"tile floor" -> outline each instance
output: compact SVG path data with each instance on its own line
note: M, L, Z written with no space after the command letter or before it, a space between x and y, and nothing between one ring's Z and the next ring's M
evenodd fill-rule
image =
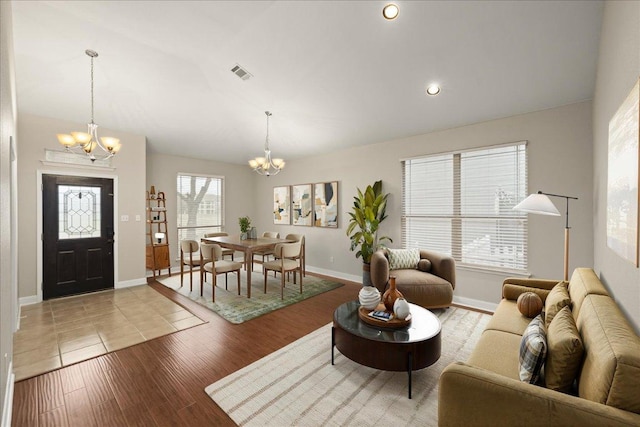
M14 352L13 365L17 381L133 345L180 330L204 323L202 320L146 285L100 292L52 300L21 307L20 328L14 335Z

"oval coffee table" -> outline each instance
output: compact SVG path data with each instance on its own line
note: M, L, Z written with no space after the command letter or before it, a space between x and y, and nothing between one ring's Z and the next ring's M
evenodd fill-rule
M350 301L339 306L334 313L332 333L331 361L334 365L334 346L338 349L342 354L357 363L377 369L388 371L406 371L408 375L408 395L411 400L411 371L422 369L431 365L437 361L441 354L441 325L438 317L428 310L414 304L409 303L412 319L410 325L397 329L388 329L370 325L359 319L358 312L360 305L358 301Z

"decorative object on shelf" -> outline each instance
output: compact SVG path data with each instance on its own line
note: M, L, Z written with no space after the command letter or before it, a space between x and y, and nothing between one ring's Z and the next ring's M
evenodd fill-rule
M395 301L399 298L403 297L402 293L396 289L396 276L390 276L389 281L389 288L383 293L382 301L388 312L394 312L394 307Z
M248 237L248 233L251 227L251 220L248 216L244 216L239 218L239 223L241 234L240 236L241 240L246 240Z
M165 233L159 232L157 233L155 233L155 238L157 239L157 243L159 244L162 243L162 239L165 237Z
M318 227L337 228L338 226L338 181L333 181L314 184L314 212L313 225Z
M359 292L359 301L362 307L369 310L373 310L377 307L381 300L381 295L377 288L370 286L363 286Z
M150 190L149 194L151 199L155 199L156 197L156 193L155 186L152 185L150 188Z
M111 158L120 150L121 146L119 139L112 137L106 137L98 138L97 132L98 126L94 121L94 70L93 60L98 56L97 52L88 49L84 51L91 59L91 121L87 124L88 128L87 132L71 132L71 134L57 134L58 141L65 147L66 151L89 157L92 162L96 160L105 160ZM101 152L97 152L96 148L99 148Z
M251 168L256 172L261 175L267 176L276 175L284 168L285 164L284 160L280 158L276 158L272 159L269 144L269 117L273 115L269 111L265 111L267 118L267 130L264 149L265 154L264 157L257 157L254 159L248 161Z
M410 314L410 308L408 302L402 297L400 297L395 300L393 307L393 312L397 319L404 320L408 318Z
M376 181L373 186L367 186L364 193L359 189L357 189L358 194L354 197L354 201L352 209L349 213L350 219L346 233L349 237L351 242L350 248L351 252L357 249L356 258L362 258L363 264L363 286L372 286L370 275L370 263L372 254L379 248L384 246L382 242L387 241L392 243L392 239L386 236L378 237L378 231L380 224L386 217L386 205L389 194L382 194L382 181Z
M568 196L546 193L538 190L537 194L532 194L530 195L513 208L513 210L537 214L556 216L560 216L559 212L548 196L557 197L566 199L566 221L564 237L564 280L567 281L568 279L569 247L569 199L578 200L577 197Z
M618 109L609 122L608 153L607 208L606 218L607 230L607 246L624 259L633 263L636 267L640 266L640 92L640 79L638 79L633 88Z
M280 224L289 225L291 222L291 218L290 213L291 209L290 198L290 186L281 186L279 187L274 187L273 196L273 206L274 224Z
M542 300L539 295L533 292L523 292L517 299L517 308L525 317L532 318L536 316L541 313L543 306Z

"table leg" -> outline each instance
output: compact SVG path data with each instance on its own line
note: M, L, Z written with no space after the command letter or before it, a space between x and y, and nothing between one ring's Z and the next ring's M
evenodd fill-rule
M412 354L410 351L408 354L408 398L411 399L412 397Z
M334 365L334 356L335 338L335 327L332 326L331 335L331 364Z
M249 264L246 265L247 277L247 298L251 298L251 288L252 270L253 264L252 259L253 261L253 255L251 249L247 249L245 253L245 262Z

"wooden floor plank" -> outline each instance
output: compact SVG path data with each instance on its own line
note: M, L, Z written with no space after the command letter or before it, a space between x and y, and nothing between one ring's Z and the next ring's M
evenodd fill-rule
M71 426L80 426L87 427L98 426L93 410L93 406L90 401L84 389L80 389L64 395L64 397L68 420Z
M76 364L77 365L71 365L59 370L63 391L65 394L85 387L85 383L82 374L80 365Z
M81 363L70 371L62 374L58 371L16 383L14 393L13 426L38 427L40 414L45 423L61 417L65 410L70 425L127 425L132 426L187 425L234 425L233 421L203 392L206 386L267 355L330 322L335 308L344 302L356 299L360 286L349 284L238 325L230 323L209 310L157 282L150 281L151 287L209 323L158 338ZM80 372L85 388L80 388L77 372ZM72 391L65 395L64 389Z
M60 370L56 370L37 377L37 382L38 390L37 394L38 398L38 413L42 413L50 411L64 405L64 395L61 378Z
M39 427L65 427L70 426L68 420L65 406L61 406L50 411L43 413L39 415Z
M101 403L100 405L94 406L93 411L97 422L100 427L119 427L127 425L125 418L116 401L115 398Z
M37 377L34 377L20 382L14 386L14 399L12 417L12 425L17 427L38 426L39 422L38 394Z

